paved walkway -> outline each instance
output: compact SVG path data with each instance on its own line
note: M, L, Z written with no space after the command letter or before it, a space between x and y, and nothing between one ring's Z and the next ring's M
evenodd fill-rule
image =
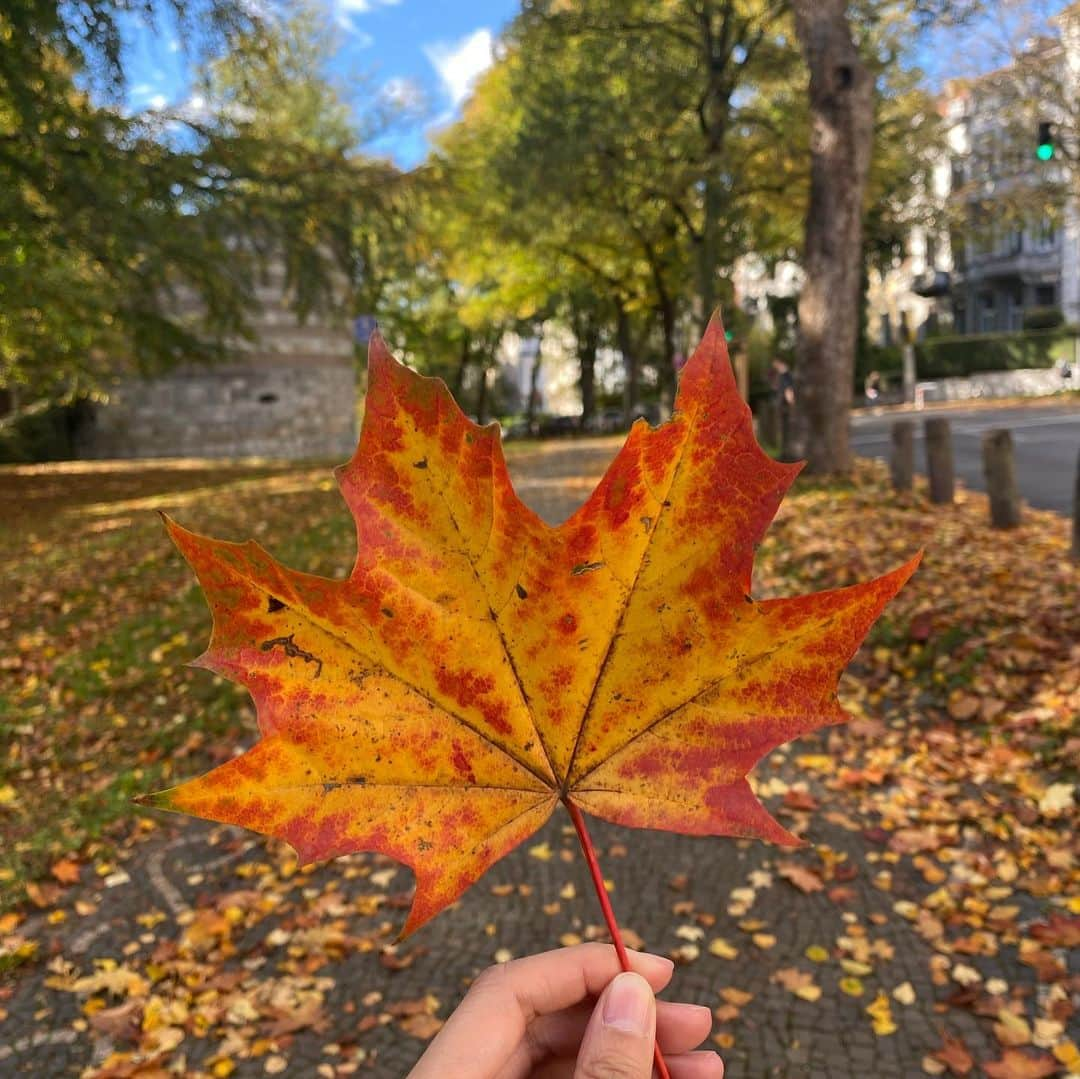
M46 940L41 960L25 968L11 990L0 984L0 1075L75 1076L133 1042L123 970L149 980L159 1004L142 1012L142 1031L159 1031L169 1071L122 1070L103 1075L404 1075L473 977L496 958L546 949L599 934L602 921L568 819L560 809L543 831L499 864L455 906L396 949L391 944L407 908L410 874L387 860L362 854L301 873L284 850L235 830L170 818L156 835L131 846L128 858L66 891L63 920L42 914L19 931ZM646 946L681 959L669 997L721 1008L716 1030L732 1078L813 1075L824 1079L924 1076L921 1060L942 1045L942 1027L962 1037L977 1059L1000 1055L987 1022L938 1001L952 990L933 985L933 950L894 909L930 889L908 862L892 865L886 891L872 823L818 810L807 817L798 798L781 810L782 797L768 799L788 824L808 818L808 838L817 846L793 855L756 844L594 826L619 921ZM572 511L612 448L606 444L568 445L513 459L526 498L550 520ZM806 895L778 873L778 861L841 868L825 888ZM889 994L895 1033L878 1035L866 1010L880 990ZM802 999L775 979L793 968L811 975L821 999ZM780 791L808 776L786 757L767 774L770 790ZM985 979L1002 976L1010 985L1023 977L980 956L971 960ZM856 979L841 966L838 940L854 941L848 962L867 961ZM88 984L97 984L109 1015L85 1009Z

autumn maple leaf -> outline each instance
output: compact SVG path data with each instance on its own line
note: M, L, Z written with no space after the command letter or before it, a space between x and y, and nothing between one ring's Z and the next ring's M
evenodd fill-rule
M919 558L867 584L797 598L756 601L749 595L753 553L800 466L774 462L757 447L749 410L738 396L718 318L682 373L673 419L655 430L639 420L589 500L561 526L549 527L521 502L510 483L496 427L478 427L464 416L441 381L419 376L395 361L378 335L371 340L366 414L357 453L337 477L356 522L358 555L348 580L331 580L285 569L256 544L213 541L168 522L169 531L205 589L215 619L211 645L197 663L246 685L256 703L261 737L252 748L212 772L143 801L283 838L308 862L366 849L383 852L412 868L418 886L403 936L425 923L546 821L560 799L570 811L592 861L581 810L619 824L696 834L757 837L784 845L797 842L759 803L745 777L756 761L779 744L847 717L836 697L838 677L883 607L914 571Z

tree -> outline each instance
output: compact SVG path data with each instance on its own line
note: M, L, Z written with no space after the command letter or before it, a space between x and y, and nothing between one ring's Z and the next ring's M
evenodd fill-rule
M805 428L805 455L809 472L841 475L851 469L848 426L862 287L862 226L865 192L873 145L874 90L872 77L858 50L844 0L792 0L797 30L809 72L809 97L811 124L811 179L803 261L805 280L799 301L798 390L799 409Z
M595 358L604 324L614 321L613 293L630 293L627 275L646 273L615 235L623 219L604 202L592 199L593 189L573 191L572 182L552 181L575 148L553 130L551 119L567 99L525 87L524 67L536 67L538 56L510 48L504 58L480 83L462 121L442 135L432 167L440 172L445 184L442 241L457 252L452 257L457 280L467 285L473 295L464 301L463 316L475 327L501 324L535 337L546 318L557 316L575 330L581 374L583 421L591 417L595 404L592 392ZM555 139L547 155L540 154L537 143L550 136ZM527 394L526 406L535 411L536 394Z
M661 5L642 0L533 0L524 4L520 33L535 34L539 25L564 42L591 43L592 69L585 90L624 85L624 91L634 103L635 118L629 119L616 161L636 176L638 197L665 206L677 223L674 230L689 242L696 265L698 322L703 329L715 307L721 272L733 262L741 184L757 180L738 164L740 144L758 120L750 101L757 80L770 78L789 69L794 55L787 41L786 0L677 0Z

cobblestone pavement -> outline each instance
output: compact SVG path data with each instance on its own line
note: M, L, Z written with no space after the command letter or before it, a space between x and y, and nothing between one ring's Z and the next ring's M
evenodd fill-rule
M926 893L922 882L896 865L889 891L880 886L887 860L868 832L853 831L812 813L806 837L846 854L857 872L843 889L804 894L774 872L785 854L763 844L625 830L596 822L594 832L620 924L637 934L651 951L684 953L666 997L718 1007L722 988L735 988L754 995L738 1016L714 1028L731 1043L723 1051L732 1078L811 1075L833 1079L921 1077L923 1055L941 1046L942 1027L963 1038L977 1059L999 1055L988 1022L937 1002L949 992L931 983L931 947L891 911L896 901ZM432 994L445 1018L471 980L502 948L517 956L554 947L565 934L590 935L602 921L567 816L560 809L540 834L495 866L462 900L388 955L382 952L404 919L410 875L382 858L359 855L295 873L279 907L253 930L235 935L225 969L266 975L304 959L273 945L273 927L302 910L309 926L345 910L350 938L379 944L349 948L316 969L325 993L325 1030L302 1029L280 1041L288 1075L347 1074L361 1057L358 1074L402 1076L426 1044L384 1018L386 1006ZM97 913L81 917L75 912L46 936L45 956L63 956L82 974L94 970L94 961L146 956L217 896L251 886L251 865L281 860L250 834L172 818L157 834L133 847L120 876L69 889L66 904L93 897ZM49 988L45 961L28 966L3 1005L10 1014L0 1026L0 1075L74 1076L109 1054L110 1038L85 1027L77 994ZM581 500L612 450L608 443L522 454L514 464L523 496L546 517L556 521ZM840 989L844 973L836 962L814 964L804 954L812 945L831 951L844 933L886 942L860 997ZM914 991L913 1004L892 1003L897 1032L878 1037L865 1010L880 989L888 993L906 981ZM812 972L823 993L817 1001L801 1000L772 979L777 970L793 967ZM188 1070L203 1066L215 1044L210 1038L185 1043ZM752 887L756 895L745 913L729 914L732 890ZM265 1058L236 1059L236 1077L265 1075ZM985 978L1003 976L1012 984L1016 972L996 969L996 958L972 959ZM786 756L763 774L795 783L800 777ZM718 936L739 950L732 960L709 954L708 943ZM388 901L372 905L372 869L390 894ZM166 916L149 932L156 911Z

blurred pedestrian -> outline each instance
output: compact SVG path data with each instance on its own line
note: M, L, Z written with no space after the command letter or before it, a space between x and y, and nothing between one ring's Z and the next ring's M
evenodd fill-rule
M795 402L795 387L793 375L787 363L778 357L774 357L771 362L768 381L773 395L774 407L779 419L780 446L783 453L790 446L791 425Z
M872 370L867 376L864 383L864 392L867 402L872 404L880 397L881 378L880 373L876 370Z

